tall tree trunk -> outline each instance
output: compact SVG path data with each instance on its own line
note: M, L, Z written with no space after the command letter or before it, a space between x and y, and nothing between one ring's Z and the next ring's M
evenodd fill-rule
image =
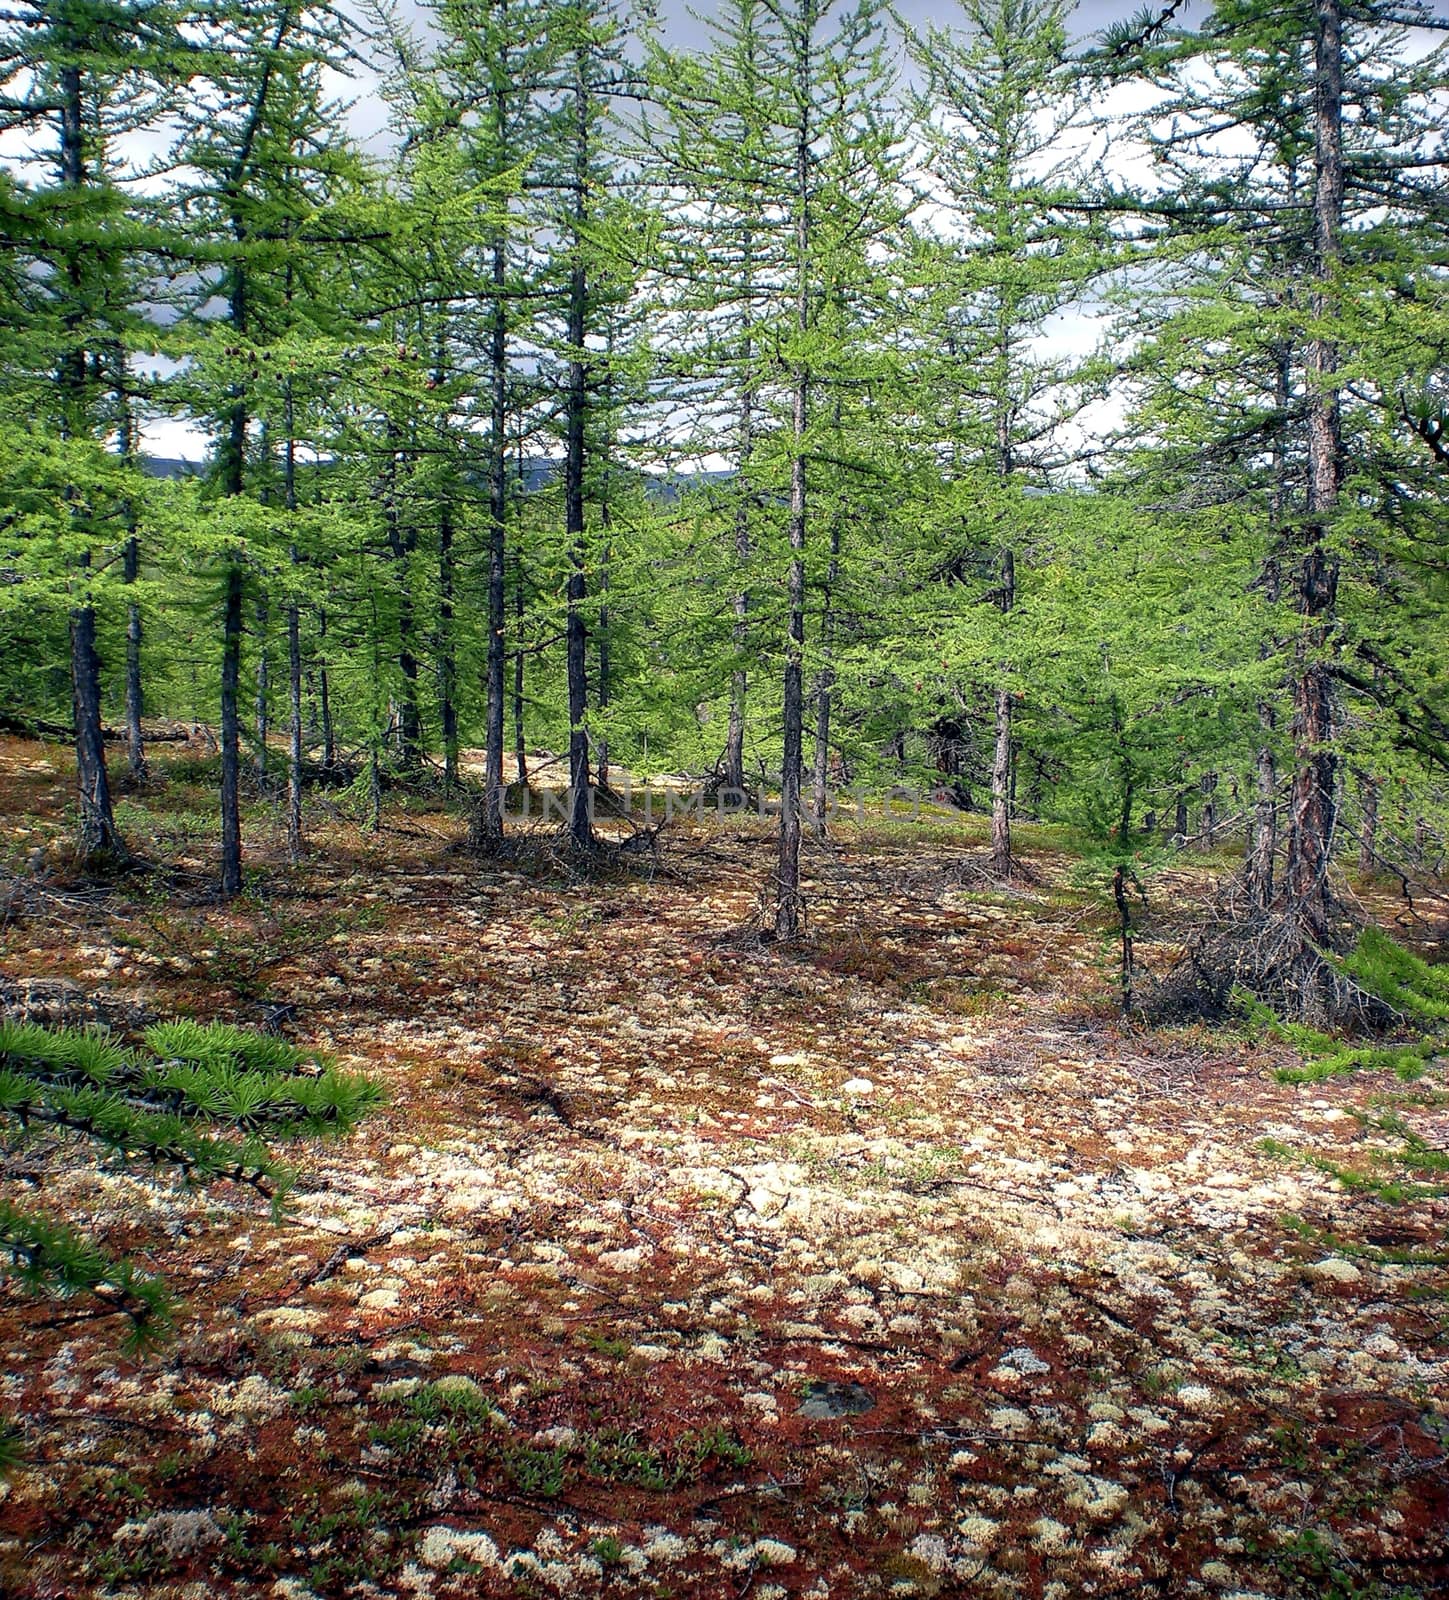
M133 599L128 603L125 690L125 714L129 770L132 783L142 783L148 778L142 722L144 710L141 654L143 638L143 623L139 604ZM115 358L115 379L119 418L119 455L128 470L136 464L134 418L129 397L124 353L118 349ZM123 547L123 582L132 593L139 580L139 543L135 506L128 493L122 509L128 534Z
M320 609L318 615L318 643L325 655L319 663L317 678L318 684L324 771L331 774L337 767L337 747L330 692L330 672L325 657L328 619L326 609Z
M234 556L227 565L224 610L221 685L221 893L226 899L239 894L242 887L242 859L239 796L239 692L243 589L242 572L239 559Z
M398 761L405 770L414 771L421 762L422 732L419 689L419 671L412 587L412 557L416 548L416 531L409 517L404 527L398 480L398 430L390 420L386 425L389 438L389 458L384 484L384 505L389 546L393 557L398 585L398 665L402 680L402 696L396 721Z
M267 740L270 729L270 667L268 645L269 609L266 597L261 595L257 600L256 619L258 634L258 656L256 682L255 717L256 742L255 765L257 776L264 779L267 771Z
M754 450L756 391L754 374L753 307L753 235L747 228L742 245L743 319L741 359L744 373L740 396L740 415L734 529L734 552L741 574L747 573L752 552L751 519L753 496L750 474ZM750 601L749 589L742 582L734 597L733 645L737 663L732 674L728 729L722 772L723 786L741 797L745 788L743 747L748 675L744 662Z
M143 639L143 625L139 603L131 599L127 609L127 634L125 708L129 770L133 782L144 782L148 775L142 720L144 709L141 655ZM123 551L123 578L128 587L134 586L139 580L139 539L133 531L126 540Z
M780 940L793 940L800 935L802 907L800 884L804 620L806 596L807 480L805 445L809 421L810 373L803 354L798 358L792 381L792 444L788 530L791 558L787 583L788 618L782 693L783 743L775 932ZM796 132L794 181L796 274L794 318L797 332L803 339L810 322L809 274L811 125L805 82L796 85L801 110ZM805 26L796 46L802 80L808 73L814 5L806 6Z
M514 598L515 632L518 643L513 660L513 721L516 780L521 788L526 788L529 781L525 732L525 676L526 658L522 643L525 604L522 555L520 551L515 557L515 575Z
M568 327L569 358L565 405L566 443L565 474L565 530L570 562L566 594L566 653L568 709L570 726L569 755L570 798L567 828L574 848L588 851L593 845L590 769L587 727L587 630L584 608L587 597L587 554L584 513L585 434L589 383L585 344L589 289L583 251L589 175L589 92L586 85L586 63L582 46L577 53L574 93L574 169L573 260L569 276Z
M1342 133L1343 58L1341 0L1315 0L1315 319L1319 327L1307 348L1308 487L1303 549L1294 577L1294 591L1301 622L1292 695L1295 768L1289 810L1284 908L1309 944L1320 944L1330 935L1331 913L1328 877L1334 836L1336 766L1333 681L1327 656L1336 610L1339 559L1329 544L1330 525L1338 498L1342 468L1336 346L1321 330L1335 310L1344 192ZM1305 995L1305 1010L1319 1009L1320 997Z
M291 543L289 554L294 576L286 611L288 658L289 747L286 828L289 861L294 866L299 865L303 852L303 678L300 607L295 576L299 561L298 545ZM285 416L286 436L283 463L284 504L289 517L294 516L297 508L293 386L289 378L285 390Z
M459 736L456 694L456 646L454 634L454 565L452 507L446 502L440 506L438 532L439 566L439 708L444 757L444 783L446 792L452 794L459 782Z
M81 861L88 863L103 855L123 860L127 853L115 821L103 744L99 660L96 649L95 613L87 590L81 603L73 607L70 614L71 658L80 824L78 850ZM89 577L89 555L81 557L81 578L84 583Z
M122 858L126 853L115 820L104 751L100 662L96 647L96 624L91 588L91 557L87 550L78 560L77 601L71 608L69 622L79 813L78 853L83 864L102 854ZM80 255L72 250L65 266L73 307L63 319L68 341L60 359L58 376L63 410L61 431L63 438L75 438L86 432L87 370L81 307L84 297L83 270ZM84 98L80 68L63 64L59 73L61 125L60 156L62 183L67 190L80 191L86 183L84 148ZM79 522L78 496L68 489L72 520Z
M783 744L775 932L782 941L796 939L801 931L800 857L801 825L804 612L805 604L806 463L801 447L808 414L808 377L803 370L796 374L793 405L793 423L797 445L791 468L789 537L792 554L788 578L788 619L782 700Z
M596 749L597 783L601 789L608 790L610 778L610 759L606 717L611 689L610 615L608 602L611 552L609 537L610 520L608 502L606 497L600 506L601 542L598 581L599 605L596 703L599 713L600 726Z
M501 838L503 831L503 772L506 650L506 607L505 578L507 498L507 461L506 457L507 385L506 253L501 239L494 243L492 255L493 298L490 314L490 428L488 462L489 511L488 534L488 627L484 794L474 828L484 838Z
M744 792L744 760L743 749L746 701L748 690L748 672L742 663L732 672L728 728L722 767L722 785L737 796ZM733 599L734 616L733 639L737 662L741 662L745 646L749 603L749 592L742 586ZM736 511L735 528L735 551L742 568L748 563L751 546L748 511L744 502L748 491L741 485L742 503Z
M1256 797L1247 864L1247 881L1251 902L1260 909L1266 909L1272 904L1275 868L1277 796L1277 766L1273 746L1264 739L1256 754ZM1269 701L1259 702L1259 718L1265 733L1272 734L1276 721L1276 712Z
M242 856L239 783L240 774L239 719L240 660L243 625L243 577L240 551L230 550L226 557L223 615L223 645L220 690L220 748L221 894L226 899L240 893L242 885ZM244 491L249 419L248 396L243 384L232 387L226 430L220 452L221 491L228 497L239 497ZM232 268L229 296L229 319L234 335L245 336L248 322L248 285L244 267L239 263ZM241 218L233 216L233 233L239 245L247 237Z
M838 578L841 535L841 519L838 514L831 520L831 550L823 597L821 625L822 666L815 683L816 719L812 781L812 821L818 837L825 837L828 803L829 761L829 742L834 679L833 652L835 622L833 599Z
M289 726L288 787L286 830L289 859L294 866L299 863L304 849L303 826L303 758L302 657L299 603L294 598L287 607ZM291 555L293 564L297 564L297 550L293 545Z
M1274 702L1266 696L1258 702L1258 717L1263 736L1256 757L1256 796L1244 869L1249 900L1260 912L1272 907L1275 889L1278 803L1277 797L1278 779L1275 740L1278 716ZM1274 398L1277 421L1274 449L1274 484L1270 506L1270 527L1274 544L1264 567L1260 584L1266 603L1275 608L1281 599L1282 581L1280 550L1289 511L1289 467L1288 430L1292 349L1285 341L1278 346L1275 364ZM1290 192L1295 195L1298 188L1296 170L1290 173ZM1267 655L1273 646L1264 644L1262 654Z
M988 869L993 876L1005 879L1010 877L1013 869L1011 826L1012 731L1014 703L1011 689L1003 683L998 688L996 696L995 735L991 784L992 810L991 846ZM1009 548L1001 551L1001 576L998 605L1004 615L1014 607L1016 588L1014 554Z

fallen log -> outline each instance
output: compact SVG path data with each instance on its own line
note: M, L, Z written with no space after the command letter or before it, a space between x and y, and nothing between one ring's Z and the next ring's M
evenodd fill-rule
M41 718L26 717L0 711L0 731L24 737L61 738L70 741L75 737L74 726ZM144 734L143 741L146 745L184 743L190 741L191 733L184 729L173 729L165 732ZM125 743L128 737L126 730L106 728L102 729L102 739L109 743Z

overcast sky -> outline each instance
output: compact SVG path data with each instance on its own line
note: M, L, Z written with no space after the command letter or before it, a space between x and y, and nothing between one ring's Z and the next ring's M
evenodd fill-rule
M714 9L710 0L658 0L658 13L666 39L675 47L708 47L709 31L702 19ZM359 77L347 89L355 99L351 120L355 136L371 150L383 151L389 142L386 132L387 112L376 96L375 82ZM1070 30L1078 37L1087 38L1113 22L1138 13L1142 0L1080 0L1069 21ZM961 20L954 1L896 0L895 8L910 26L922 29L933 23L942 27ZM401 0L400 14L421 32L426 32L428 9L416 0ZM1187 23L1207 9L1207 0L1185 0L1176 16L1177 23ZM635 8L622 6L626 15Z
M336 84L337 95L352 102L349 121L353 136L376 156L385 156L393 140L388 128L388 110L377 95L377 77L362 73ZM142 426L146 448L154 455L199 460L206 455L211 440L191 422L157 416ZM665 36L674 47L708 47L709 29L699 18L710 11L710 0L659 0L659 14ZM1057 354L1086 354L1101 333L1100 321L1080 311L1067 311L1054 318L1048 337ZM1086 39L1112 22L1140 11L1140 0L1081 0L1068 24L1075 36ZM930 23L945 27L960 19L954 4L932 4L930 0L897 0L897 10L909 25L923 29ZM1108 401L1077 420L1076 429L1109 426L1121 416L1118 404ZM401 0L401 14L422 34L428 29L428 9L416 0ZM1179 22L1192 21L1192 13L1205 11L1208 0L1186 0L1176 16Z

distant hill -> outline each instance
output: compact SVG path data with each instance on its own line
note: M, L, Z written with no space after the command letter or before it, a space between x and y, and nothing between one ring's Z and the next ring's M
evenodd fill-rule
M691 490L706 488L715 483L728 481L735 474L725 471L659 474L640 474L650 498L664 504L674 503ZM208 469L205 462L170 457L146 456L142 458L143 470L150 476L160 479L177 480L201 475ZM533 493L549 487L559 476L562 463L552 458L530 458L523 463L521 476L524 492Z

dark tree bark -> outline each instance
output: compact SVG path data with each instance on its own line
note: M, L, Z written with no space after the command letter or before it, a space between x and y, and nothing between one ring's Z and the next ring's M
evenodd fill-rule
M422 753L422 730L419 689L419 667L412 588L412 560L418 539L411 518L403 518L398 480L398 443L396 425L388 421L389 455L384 484L384 506L388 540L398 582L398 665L402 680L402 695L396 722L396 752L401 767L412 772L420 765Z
M609 593L611 548L610 541L611 523L606 472L604 493L600 504L601 544L598 577L599 604L596 702L601 717L596 756L598 786L607 792L610 780L609 746L605 716L610 702L611 684L610 617L608 597Z
M88 552L80 557L75 587L78 595L69 617L79 816L78 854L82 863L89 864L101 856L124 858L126 852L116 824L104 752L100 663L96 647L96 623L91 591L91 559ZM87 393L87 359L83 342L83 267L79 252L71 251L65 266L72 304L63 318L68 342L60 360L58 376L62 408L61 436L71 438L85 431ZM86 183L83 84L79 67L63 64L59 74L60 106L60 161L62 185L68 190L79 191ZM78 515L75 493L68 491L73 518Z
M829 748L833 688L835 677L832 655L835 627L833 600L838 579L841 535L841 518L837 515L831 523L831 552L827 572L822 605L821 630L822 667L815 684L816 719L812 781L812 819L817 835L824 837L828 804Z
M752 552L751 517L753 498L750 476L755 440L756 386L753 373L754 352L752 299L754 283L752 235L747 229L743 242L743 324L741 360L745 376L741 389L736 489L738 497L734 523L734 554L742 575L747 572ZM743 748L748 676L742 657L746 646L750 598L748 588L742 583L733 600L733 642L738 664L732 674L728 729L722 768L723 786L742 797L745 781Z
M1315 318L1320 330L1307 346L1308 485L1302 552L1293 575L1293 592L1301 622L1292 692L1292 731L1295 767L1289 807L1284 907L1310 945L1330 938L1331 910L1328 877L1334 839L1336 774L1333 677L1327 657L1336 610L1339 563L1328 537L1343 475L1336 345L1320 331L1335 309L1333 282L1340 262L1344 183L1342 136L1343 54L1341 0L1316 0L1314 50L1315 92ZM1304 1003L1311 1011L1317 1002L1307 995Z
M264 595L258 598L256 609L258 648L255 709L256 750L254 759L257 776L264 779L267 772L267 740L270 730L270 667L268 641L270 617L267 599Z
M587 550L585 532L585 431L589 401L589 375L585 346L589 292L587 269L582 254L587 213L590 145L590 99L585 52L581 46L576 56L576 74L573 95L573 258L569 276L567 333L569 353L565 401L565 533L570 558L566 595L566 656L568 708L570 725L568 834L573 847L582 851L594 848L587 720Z
M144 712L142 668L143 623L139 604L133 599L128 603L125 690L125 721L129 770L132 783L144 783L148 775L142 721ZM115 379L119 416L119 452L122 462L129 468L136 464L134 419L127 387L124 353L117 350ZM122 510L128 533L123 549L123 582L132 591L139 580L140 552L134 505L128 495Z
M100 684L100 664L95 645L95 613L87 592L84 602L73 607L70 616L71 655L80 822L78 852L82 861L89 864L101 857L124 859L127 853L115 821L103 744ZM89 557L82 558L82 582L89 576Z
M1013 869L1011 826L1012 731L1014 702L1011 690L1004 684L997 689L995 712L995 732L991 788L992 802L992 832L988 869L994 877L1009 878ZM1016 589L1014 552L1005 548L1001 553L1001 575L997 604L1004 615L1015 605Z
M806 595L805 558L808 514L806 438L810 415L811 382L809 366L802 355L792 375L791 458L788 534L791 556L787 582L787 629L782 694L782 767L775 934L782 941L800 937L803 910L800 883L804 622ZM795 86L800 116L795 129L793 191L796 268L794 319L797 332L804 337L810 325L811 171L812 129L807 79L813 46L814 4L806 5L795 45L801 81Z
M220 691L221 827L221 895L228 898L240 893L242 885L241 865L239 707L240 654L243 623L243 579L239 553L233 551L227 556L223 614L223 649ZM221 474L223 493L239 497L244 485L248 414L245 391L237 388L228 419L228 431L223 443ZM234 269L230 300L231 323L238 333L245 331L247 316L246 280L240 267Z
M507 380L506 253L501 240L494 242L492 257L493 298L490 313L490 430L488 452L489 513L488 530L488 630L484 792L475 827L481 837L496 839L503 835L503 772L506 652L506 606L505 583L507 495L506 425L507 421ZM516 695L516 714L521 727L521 682ZM515 669L521 679L522 656L520 651Z
M337 754L335 730L331 707L330 674L325 657L319 664L317 676L324 770L330 774L337 767ZM324 651L327 634L327 611L321 608L318 615L318 644Z
M803 440L808 414L809 380L803 369L795 377L792 417L797 446L791 469L789 538L792 555L788 578L788 618L782 700L783 744L775 933L782 940L793 940L800 935L802 906L800 887L804 612L805 608L806 462L798 441Z
M143 639L143 624L139 604L132 600L127 607L127 634L125 712L129 769L133 782L144 782L148 775L143 726L144 702L141 658ZM127 539L123 551L123 579L128 586L134 586L139 578L139 540L133 532Z
M514 613L515 617L515 631L519 644L513 658L513 722L516 780L521 788L526 788L529 781L525 732L525 677L526 659L522 644L525 609L524 579L522 557L520 552L515 558Z
M242 886L242 856L239 795L239 705L240 654L243 620L243 580L240 562L233 558L227 566L224 608L221 686L221 894L227 898L240 894Z
M303 679L300 604L293 582L293 591L287 605L289 743L286 830L289 861L294 866L299 865L304 849L303 824ZM297 510L294 421L292 387L289 379L285 392L286 439L283 466L284 503L289 516ZM296 543L290 546L290 561L294 571L300 563Z
M1208 852L1215 848L1217 819L1216 793L1219 782L1219 773L1206 771L1201 777L1199 786L1203 796L1197 845L1200 852Z
M1266 911L1274 901L1278 823L1278 774L1274 742L1279 714L1273 701L1266 697L1258 702L1258 717L1263 736L1256 757L1256 798L1251 821L1245 865L1245 878L1250 901L1259 911ZM1292 349L1286 342L1279 345L1275 360L1274 397L1277 422L1273 461L1274 483L1270 507L1270 523L1274 544L1261 576L1260 587L1267 604L1277 606L1282 592L1281 545L1289 512L1289 430ZM1290 192L1296 196L1298 188L1296 167L1290 171ZM1265 644L1263 650L1266 655L1271 647Z
M599 714L599 728L596 746L597 785L601 790L608 791L610 783L610 756L607 715L612 688L612 646L609 598L612 552L612 459L615 442L613 423L615 405L613 366L615 328L611 319L606 338L605 351L606 364L602 400L604 424L602 441L599 501L599 527L597 663L596 703Z
M444 791L451 795L459 782L459 733L456 696L457 669L454 618L455 561L453 549L452 507L446 502L440 507L438 531L439 571L439 709L444 758Z

